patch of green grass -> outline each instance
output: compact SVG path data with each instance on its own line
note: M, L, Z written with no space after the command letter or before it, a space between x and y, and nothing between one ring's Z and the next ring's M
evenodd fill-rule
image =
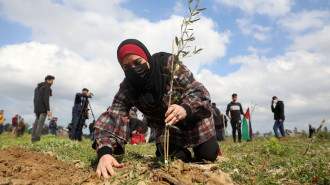
M253 142L233 143L232 139L230 139L226 142L221 142L220 144L222 152L230 160L223 162L218 162L222 170L230 174L234 181L239 184L272 184L295 183L306 183L329 184L330 175L329 171L330 163L329 151L330 143L326 136L321 137L314 142L310 150L304 158L302 155L311 139L305 137L297 136L295 137L290 137L288 141L279 141L275 138L258 138L253 140ZM236 167L239 173L233 172Z
M330 184L330 176L329 172L330 162L330 150L329 133L322 133L321 137L317 138L304 158L302 155L311 139L304 136L289 137L289 141L278 141L274 138L259 138L255 139L251 142L234 143L230 137L226 142L219 142L223 155L230 160L217 162L222 170L229 173L234 182L238 184L282 184L286 183L290 184L295 183L301 184L305 183L326 184ZM0 136L0 149L3 149L14 146L21 146L23 149L44 152L51 152L60 159L71 164L76 160L80 160L76 166L83 167L95 167L97 163L97 156L95 151L91 147L92 143L89 139L85 139L80 143L76 143L66 138L55 138L52 136L42 136L41 141L32 145L29 134L26 134L22 137L13 139L9 133L5 133ZM117 178L121 175L129 175L130 182L138 182L138 176L142 175L139 170L139 165L149 163L162 165L163 159L154 157L156 148L154 143L148 144L144 144L137 145L126 144L126 154L119 156L115 156L122 162L129 162L134 170L129 172L124 172L117 174Z

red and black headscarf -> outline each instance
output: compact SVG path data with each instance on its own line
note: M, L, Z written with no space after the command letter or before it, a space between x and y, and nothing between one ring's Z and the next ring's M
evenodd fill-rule
M166 92L166 84L168 84L169 80L168 78L169 72L166 68L167 66L168 60L171 54L163 52L156 53L151 56L148 50L144 45L144 44L139 41L135 39L127 39L122 42L119 46L117 52L117 57L120 64L122 64L124 57L129 54L135 54L140 56L146 60L149 63L150 67L146 80L143 86L139 86L133 83L131 83L133 87L137 94L138 98L144 102L148 106L153 107L157 107L161 102L163 97Z

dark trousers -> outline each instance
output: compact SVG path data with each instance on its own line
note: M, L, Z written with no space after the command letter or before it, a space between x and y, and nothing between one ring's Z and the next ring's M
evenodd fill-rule
M232 129L232 133L234 141L235 143L236 141L236 129L238 133L238 141L241 142L241 135L242 137L241 130L241 120L231 120Z
M224 129L222 128L223 129L217 128L216 129L216 140L219 141L224 141L225 139Z
M81 117L79 122L79 118L80 114L78 111L77 113L73 113L72 119L73 123L72 125L70 138L71 140L75 140L82 141L82 132L83 126L85 122L85 119L82 118Z
M47 113L36 113L36 119L34 125L32 129L32 134L31 138L32 142L40 141L40 137L42 133L44 123L46 119L47 115ZM16 127L16 132L20 132L19 131Z
M4 132L4 128L3 124L0 124L0 135Z
M196 157L196 161L199 162L203 162L204 160L209 161L215 161L218 155L220 149L215 136L205 142L193 148L194 153ZM183 148L171 143L170 142L169 149L169 154L172 158L179 159L185 162L190 162L192 161L192 157L190 152L187 148ZM159 157L162 155L164 150L163 145L157 143L157 147L156 156Z
M57 132L56 128L50 128L50 134L54 135L56 137L57 136Z
M93 141L94 139L94 132L90 133L90 140Z

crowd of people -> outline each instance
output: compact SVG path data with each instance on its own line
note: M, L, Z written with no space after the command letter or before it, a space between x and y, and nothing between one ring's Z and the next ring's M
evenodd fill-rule
M82 141L83 128L87 128L86 120L89 119L90 110L94 119L89 126L90 138L93 142L93 148L97 151L99 162L97 168L97 173L106 177L113 174L113 167L122 167L112 155L117 154L123 154L127 143L137 144L142 141L155 142L156 146L155 156L161 156L164 152L163 142L165 125L176 126L177 130L170 126L169 152L173 158L180 159L185 162L195 161L199 162L210 161L215 161L221 150L217 141L226 141L227 136L228 118L232 129L233 142L242 143L242 116L245 115L241 103L237 102L238 97L237 93L232 94L232 100L227 106L223 115L216 104L211 102L210 94L204 85L196 80L187 67L183 65L178 65L179 71L175 77L174 83L175 91L170 91L169 76L169 69L172 64L172 54L161 52L151 55L143 43L135 39L127 39L120 44L117 51L117 56L119 64L123 70L125 77L109 108L95 120L89 101L93 95L87 88L83 88L81 92L76 93L72 110L72 121L67 127L70 139L78 142ZM55 80L54 76L48 75L43 82L39 83L34 91L34 105L35 121L33 125L31 139L33 143L39 141L46 118L50 117L49 127L51 135L57 136L58 118L51 115L49 99L52 95L51 87ZM284 103L274 96L271 103L271 110L274 114L274 123L273 130L277 138L286 137L284 126ZM18 137L24 133L25 128L24 119L16 114L12 120L13 129L12 134ZM0 135L3 131L4 117L4 111L0 110ZM174 101L169 106L169 97L175 97ZM138 109L143 115L138 119ZM196 155L193 160L191 150ZM252 134L251 122L249 128ZM250 142L253 137L250 135Z
M26 131L27 125L24 121L24 120L20 115L16 114L13 118L12 116L12 125L11 123L12 129L11 127L12 133L12 137L19 137L25 134L23 133ZM0 136L4 131L4 126L6 119L4 117L4 110L0 110Z

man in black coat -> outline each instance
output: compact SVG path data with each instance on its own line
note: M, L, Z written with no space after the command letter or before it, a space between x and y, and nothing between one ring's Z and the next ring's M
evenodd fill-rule
M220 110L216 107L216 103L212 103L213 114L214 124L215 124L216 136L217 141L222 141L226 139L224 137L223 139L223 134L222 134L224 127L223 123L223 119L221 119L221 114Z
M242 124L241 118L241 114L244 115L244 113L241 105L238 101L237 103L237 94L235 93L233 94L232 95L232 99L233 101L227 105L227 107L226 114L231 121L232 129L232 133L234 141L235 143L236 141L236 129L238 133L238 141L240 144L242 135L241 132L241 122ZM230 115L229 113L230 111Z
M33 129L32 130L32 136L31 138L32 142L40 141L40 137L41 135L46 116L50 117L51 115L49 101L49 97L53 95L52 94L51 85L52 85L55 78L54 76L49 75L45 77L45 82L43 82L39 83L37 87L35 88L34 97L34 112L36 116L36 118Z
M274 132L276 137L279 138L279 136L278 129L279 129L282 136L282 137L286 137L285 133L284 124L285 117L284 112L284 105L283 101L279 101L277 97L275 96L273 96L271 104L271 109L274 114L274 118L275 122L273 128ZM274 106L275 103L275 108Z

